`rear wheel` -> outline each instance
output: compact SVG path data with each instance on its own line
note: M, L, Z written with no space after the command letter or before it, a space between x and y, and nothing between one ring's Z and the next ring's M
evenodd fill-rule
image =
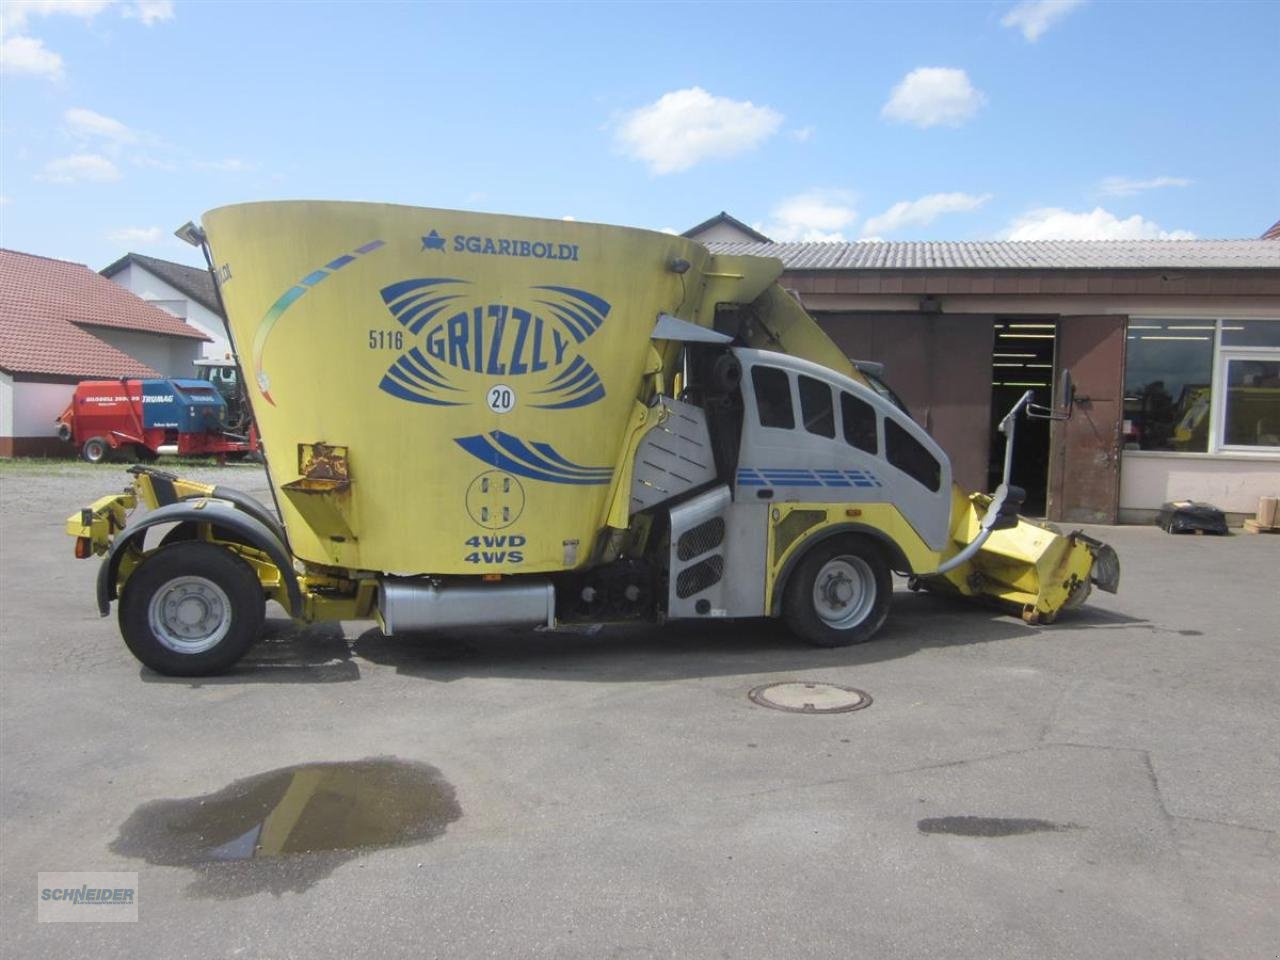
M102 437L92 437L85 441L81 449L81 454L84 460L91 463L99 463L106 459L110 448Z
M158 673L176 676L201 676L225 671L238 661L259 636L265 617L264 593L252 567L226 549L204 542L179 542L160 549L142 562L125 583L118 610L119 625L126 644L137 659Z
M866 642L872 638L887 617L892 593L892 576L882 550L877 544L863 537L842 537L816 545L811 549L789 579L783 598L783 614L791 631L814 646L837 647Z

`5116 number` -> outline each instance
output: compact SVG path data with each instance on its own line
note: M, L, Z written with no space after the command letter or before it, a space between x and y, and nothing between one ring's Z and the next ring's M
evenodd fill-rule
M402 350L404 346L404 335L402 330L376 330L370 329L368 333L368 347L372 350L387 349Z

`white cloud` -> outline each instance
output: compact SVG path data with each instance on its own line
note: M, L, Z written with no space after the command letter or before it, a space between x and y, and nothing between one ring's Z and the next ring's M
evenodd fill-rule
M96 138L117 144L132 143L138 139L137 134L120 121L84 108L72 108L65 111L63 117L68 131L75 137L86 140Z
M173 19L175 14L174 3L170 0L135 0L123 8L122 13L127 18L140 20L144 25L149 26L156 22Z
M1104 179L1101 186L1101 192L1106 195L1119 196L1130 196L1146 190L1170 187L1186 187L1191 185L1193 181L1186 178L1163 176L1158 176L1150 179L1143 180L1121 177L1109 177Z
M0 43L0 74L11 75L18 75L22 74L40 76L56 79L63 75L63 61L61 55L47 49L40 39L19 35L5 36Z
M165 237L165 231L156 225L149 227L127 227L108 232L105 237L110 241L125 244L137 245L144 244L153 244Z
M0 25L5 29L21 29L31 17L43 17L55 15L64 15L78 17L82 19L91 19L110 5L113 0L6 0L0 7Z
M668 226L660 228L660 232L671 235L679 235L679 232L675 228Z
M1002 26L1019 29L1028 42L1035 42L1055 24L1075 9L1083 5L1084 0L1027 0L1012 8L1001 20Z
M814 189L785 199L773 208L770 221L763 225L757 224L753 227L776 241L842 241L846 239L843 232L856 221L858 215L852 204L854 196L846 190Z
M12 198L7 195L0 195L0 206L4 206L9 204L12 202Z
M992 198L991 194L975 195L958 192L930 194L913 201L903 201L895 204L882 214L870 218L864 223L863 234L867 237L884 233L891 233L909 226L922 226L930 223L942 214L971 211L983 205Z
M661 175L685 170L705 160L731 157L755 147L778 131L784 117L772 108L712 95L698 86L666 93L653 103L624 114L615 132L615 140L622 152L647 164L652 173Z
M125 17L137 19L148 26L157 21L172 19L175 9L172 0L128 0L122 4L114 0L3 0L0 4L0 32L6 34L0 44L0 73L11 75L25 74L57 79L63 75L64 62L60 54L45 47L41 39L26 35L25 30L31 20L38 17L69 16L88 21L112 5Z
M1122 220L1099 206L1090 212L1075 213L1058 208L1043 208L1032 210L1014 220L1003 236L1010 240L1071 240L1194 239L1196 234L1183 230L1164 231L1159 225L1136 214Z
M56 183L69 183L81 181L110 182L120 179L120 172L114 163L107 158L96 154L76 154L69 156L55 159L46 163L38 179Z
M564 215L561 219L565 221L571 222L576 221L576 217L572 215Z
M922 67L912 71L893 89L889 100L882 109L882 116L893 121L911 124L923 128L939 125L958 126L971 119L986 102L985 96L973 86L966 72L962 69L938 67Z
M790 137L798 142L808 142L812 137L815 131L814 127L810 126L793 129L787 132Z

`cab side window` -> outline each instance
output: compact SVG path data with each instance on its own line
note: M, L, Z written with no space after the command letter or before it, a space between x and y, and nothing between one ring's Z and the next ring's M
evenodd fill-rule
M806 430L810 433L829 438L835 438L835 418L831 387L822 381L800 374L798 381L802 418Z
M794 428L795 420L790 387L790 381L788 375L780 369L764 366L754 366L752 370L752 382L761 426L788 429Z
M893 420L885 417L885 432L886 454L889 463L917 481L933 492L937 492L941 485L941 468L939 463L927 449L903 427Z
M847 392L840 392L842 422L844 439L852 446L873 455L878 454L878 444L876 428L876 414L871 405Z

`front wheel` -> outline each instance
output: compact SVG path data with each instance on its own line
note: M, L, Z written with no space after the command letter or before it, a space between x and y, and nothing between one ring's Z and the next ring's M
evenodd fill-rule
M199 676L223 672L236 663L259 636L265 619L265 598L256 574L248 564L224 548L203 542L179 542L162 548L144 560L125 582L117 616L125 643L137 659L157 673L174 676Z
M866 642L876 633L887 617L892 593L892 575L881 548L866 538L852 536L833 539L812 548L789 579L783 598L783 614L791 631L810 644L823 647L837 647Z

